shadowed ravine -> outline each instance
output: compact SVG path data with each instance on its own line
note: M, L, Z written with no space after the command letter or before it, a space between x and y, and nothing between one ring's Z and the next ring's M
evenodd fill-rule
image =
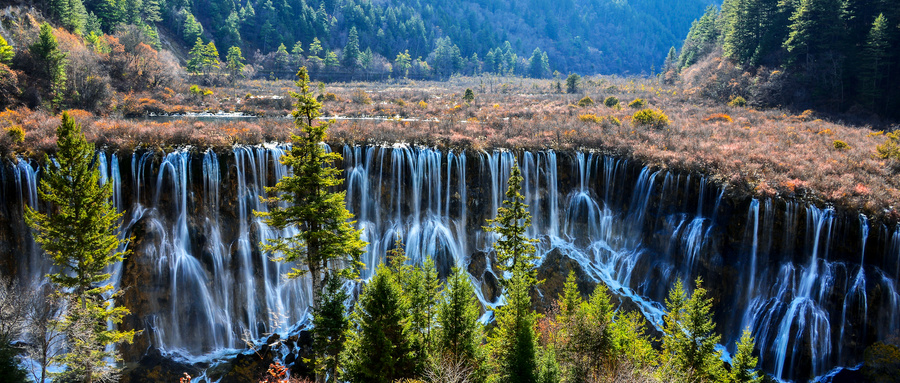
M484 306L495 306L500 300L489 250L492 239L481 228L500 206L513 158L517 158L524 175L523 191L534 220L529 235L541 240L537 250L542 256L543 308L555 299L568 270L574 268L583 278L606 283L617 295L633 301L653 323L661 323L663 297L677 278L691 280L701 275L714 300L717 325L730 352L742 329L749 326L756 338L764 370L778 378L804 381L839 367L860 364L864 348L900 328L900 296L897 291L900 268L900 230L869 222L864 216L778 199L734 197L703 176L644 167L639 163L591 153L519 152L448 152L418 147L344 147L342 151L347 202L367 242L365 279L400 235L413 262L432 256L443 276L455 265L468 269ZM260 241L283 234L267 227L252 212L265 209L258 197L288 170L277 163L282 147L235 147L232 152L147 152L99 156L105 179L113 182L115 205L125 213L124 223L133 254L113 270L116 283L127 289L120 302L133 311L125 326L146 330L122 351L127 361L135 361L151 347L194 358L244 346L245 333L256 340L272 332L286 332L305 321L309 293L307 280L283 281L289 266L273 262L259 250ZM36 164L22 160L4 165L0 187L0 266L34 284L42 282L49 269L22 218L23 204L36 205Z

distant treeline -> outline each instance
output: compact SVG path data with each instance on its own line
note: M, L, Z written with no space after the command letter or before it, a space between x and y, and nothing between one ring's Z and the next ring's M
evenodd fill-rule
M711 6L700 19L694 22L679 55L672 49L667 60L667 68L674 72L697 67L717 72L717 83L739 94L711 94L715 97L749 96L749 100L758 104L787 105L819 108L835 112L872 112L895 117L900 116L900 75L900 8L893 1L875 0L725 0L720 10ZM729 59L735 66L710 63L709 57L723 57ZM701 87L714 93L715 84L708 83ZM711 78L708 73L699 77Z
M224 52L231 46L239 46L248 58L275 53L279 46L303 48L303 55L326 59L329 52L339 55L349 42L351 30L358 31L360 52L370 51L376 61L393 62L399 54L407 53L413 59L428 63L433 77L446 77L449 73L470 74L485 72L548 77L552 71L591 73L648 73L661 64L666 49L680 40L688 30L690 22L702 13L709 0L691 0L677 3L661 0L614 1L610 0L566 1L532 0L513 2L508 0L434 1L395 0L384 2L360 0L42 0L51 15L76 34L111 34L121 25L137 25L156 35L158 26L168 28L188 49L199 36L206 42L213 41ZM537 73L530 61L537 47L546 64ZM318 41L322 50L318 54L310 52L314 41Z

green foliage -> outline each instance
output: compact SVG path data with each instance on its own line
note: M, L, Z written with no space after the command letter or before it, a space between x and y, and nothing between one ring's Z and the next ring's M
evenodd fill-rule
M226 55L226 69L233 78L242 73L245 66L243 62L245 60L243 56L240 48L236 46L232 46L228 51Z
M536 382L541 383L559 383L561 380L561 373L559 363L558 363L554 347L552 345L548 345L541 350L539 362L539 369Z
M417 265L413 266L403 264L406 258L399 239L396 246L392 251L391 270L400 283L403 299L403 304L406 309L406 316L403 320L405 342L409 345L410 349L409 359L410 365L402 368L419 377L423 372L435 346L432 330L438 311L437 306L439 294L440 284L435 265L432 259L427 259L421 266Z
M747 103L746 99L740 96L736 96L730 101L729 101L727 105L733 107L746 107Z
M619 99L614 96L608 96L604 101L604 105L611 108L615 107L620 104L619 103Z
M339 176L342 171L333 165L343 159L338 153L325 151L320 143L326 141L326 133L330 123L315 121L320 114L321 105L314 97L310 90L308 72L303 66L299 71L297 85L300 91L290 93L297 100L292 115L299 134L292 135L293 144L290 151L281 157L281 163L292 168L292 173L277 181L276 186L265 189L272 197L265 200L271 207L269 212L257 212L269 226L278 229L295 226L300 230L296 236L273 239L263 245L264 251L275 256L278 261L303 264L293 268L287 277L295 278L308 273L311 278L314 310L318 308L324 283L331 273L337 273L346 278L355 278L361 265L360 258L366 243L360 240L360 231L353 227L352 216L345 206L345 192L333 192L344 180Z
M799 5L790 18L791 23L789 36L783 45L791 55L791 62L797 63L800 56L804 56L807 63L811 60L811 55L822 53L835 48L833 43L841 33L840 28L842 24L839 16L840 0L801 0Z
M466 102L470 103L474 102L475 98L475 96L474 92L471 88L467 88L464 93L463 98Z
M323 51L323 48L318 38L314 38L310 46L309 51L312 56L318 56L319 53Z
M730 382L737 383L761 383L763 379L758 373L756 369L758 359L752 355L754 347L754 340L751 335L749 329L745 329L737 345L737 351L735 355L732 359L732 365L730 375Z
M186 12L185 19L182 28L182 35L186 44L196 40L200 39L203 32L203 27L190 12Z
M62 322L58 324L60 330L67 335L68 351L60 361L68 367L67 374L88 382L105 377L117 367L108 364L107 359L117 360L118 356L114 351L106 351L106 345L132 341L134 331L107 330L107 322L118 323L129 313L125 307L112 307L114 295L113 285L107 283L110 277L108 266L123 259L128 251L119 251L121 243L118 234L121 215L111 204L112 183L100 184L100 172L94 159L94 146L86 141L81 129L67 113L63 113L61 123L57 129L57 153L56 162L46 158L46 166L38 192L39 198L53 207L47 214L25 207L25 220L37 233L35 239L57 268L49 277L59 294L69 299L69 310Z
M865 104L873 108L884 104L883 95L883 88L880 84L884 81L888 64L887 55L890 47L889 40L889 27L886 19L883 14L879 14L873 23L866 40L862 56L863 62L860 75L860 85L859 90Z
M291 63L291 59L290 55L287 50L286 46L284 44L280 44L275 53L274 58L275 64L278 69L285 69L289 68Z
M636 109L641 109L647 107L648 104L647 104L646 100L639 98L637 98L628 104L629 107Z
M348 37L348 41L342 52L343 56L341 61L343 66L347 68L354 69L359 68L359 60L361 54L359 44L359 36L356 27L351 27Z
M562 294L558 301L559 313L557 317L557 321L563 323L567 322L570 317L575 314L576 311L580 306L583 300L577 286L576 277L574 271L570 271L567 277Z
M326 67L336 67L339 65L339 61L337 55L334 51L329 51L326 53L326 57L324 62Z
M663 329L664 334L662 359L664 363L670 371L662 370L661 374L672 374L683 377L686 382L714 381L723 379L725 373L719 352L714 350L721 337L713 332L715 327L711 314L712 299L706 297L706 290L701 287L702 280L697 278L693 294L688 299L680 280L675 283L666 300L666 312Z
M529 67L528 71L530 76L534 78L544 78L550 74L549 59L546 53L541 51L539 48L535 48L529 61Z
M652 345L646 332L645 319L640 312L632 311L622 314L616 314L610 330L613 344L613 354L619 358L628 361L633 366L652 366L656 364L658 356Z
M507 281L507 304L496 309L495 314L496 326L491 335L489 343L493 373L492 381L507 383L533 383L537 381L538 365L537 350L538 352L537 338L534 328L536 315L531 309L529 289L531 285L528 276L521 272L514 272L512 278Z
M581 81L581 77L577 74L573 73L567 77L566 82L566 92L571 94L572 93L577 93Z
M719 38L720 32L716 22L719 18L719 9L715 6L711 4L701 18L693 22L683 45L679 56L677 66L679 70L694 64L702 57L712 51Z
M833 143L833 147L837 150L847 150L851 148L849 144L847 142L840 140L834 140Z
M0 35L0 64L9 64L12 60L15 54L13 47L9 45L5 39Z
M313 326L312 335L316 357L316 372L317 376L329 377L331 382L337 381L340 365L340 356L344 349L350 322L346 314L345 302L349 299L349 295L342 287L341 280L334 275L330 275L326 281L322 297L322 302L318 310L313 313Z
M408 78L409 69L411 68L411 59L408 49L403 53L398 53L394 61L396 67L404 78Z
M643 126L647 126L658 129L668 126L669 122L669 118L661 110L643 109L643 110L636 111L632 117L635 125Z
M23 367L19 365L18 350L10 344L0 344L0 376L2 376L5 382L27 382L27 372Z
M49 80L50 84L51 107L55 109L59 107L63 100L66 88L66 73L65 68L67 63L66 54L60 50L56 37L53 33L53 28L46 22L41 24L39 36L37 40L30 48L32 54L39 64L37 69L40 76Z
M886 139L885 142L876 147L877 154L880 158L887 159L891 159L895 161L900 161L900 130L899 130L885 134Z
M578 100L578 106L582 107L593 106L594 102L592 98L588 96L583 97L579 102Z
M401 379L413 377L411 354L412 347L404 333L405 307L402 296L402 288L391 270L386 265L382 264L376 267L375 273L363 290L353 314L352 329L344 355L345 371L341 378L353 383L361 382L388 383Z
M524 203L524 197L521 193L523 178L516 163L511 170L510 176L503 206L499 207L496 218L487 220L488 226L483 227L486 232L496 233L498 237L494 245L498 269L504 273L521 274L529 287L536 283L535 276L535 263L538 258L534 244L539 241L527 237L526 230L531 224L531 216L527 209L528 205ZM509 280L503 275L500 280L505 287L509 288Z
M468 367L476 372L475 376L484 375L480 372L484 357L481 347L483 335L482 325L478 321L480 312L474 289L465 270L454 267L452 274L448 276L442 298L438 306L437 315L438 333L436 337L437 345L436 349L440 354L453 360L461 361Z

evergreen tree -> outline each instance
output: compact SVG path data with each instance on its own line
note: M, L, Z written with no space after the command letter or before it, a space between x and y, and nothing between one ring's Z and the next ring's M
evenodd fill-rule
M544 68L542 56L546 55L542 53L539 48L535 48L529 61L529 73L531 77L536 78L544 78L548 71Z
M143 9L144 20L151 25L162 21L160 14L160 7L159 0L144 0L144 11Z
M53 33L53 28L46 22L41 24L40 29L40 33L38 39L29 49L40 65L38 69L40 76L49 80L50 84L51 108L56 109L60 106L65 92L66 82L66 73L65 68L67 63L66 54L60 50L56 37Z
M328 67L337 67L339 64L339 62L337 54L333 51L328 51L325 58L325 66Z
M706 382L718 380L725 376L719 351L715 351L715 346L721 337L714 333L715 324L712 319L711 307L712 303L710 298L706 298L706 290L701 287L702 280L698 277L694 291L688 300L680 280L676 282L666 301L667 314L664 318L663 359L673 371L669 372L685 377L688 382Z
M201 38L203 31L203 27L190 12L186 12L185 19L182 28L182 35L186 44Z
M214 42L210 41L203 49L203 66L205 71L210 72L214 69L219 69L219 54Z
M273 187L267 187L266 191L273 196L266 200L271 206L270 212L257 212L269 226L279 230L295 226L299 231L298 235L273 239L262 245L265 252L276 255L276 260L284 262L302 262L286 276L293 279L308 274L312 285L313 311L320 312L321 296L325 282L335 273L347 279L356 277L361 266L360 257L364 251L366 243L360 239L360 230L354 229L350 220L352 216L345 206L345 192L331 192L344 181L339 176L341 171L332 164L342 160L340 154L326 151L321 143L325 141L327 129L331 123L315 121L320 114L321 105L311 93L307 69L303 66L298 72L298 92L290 93L297 101L292 115L296 126L300 131L300 135L292 135L292 148L281 159L281 163L292 168L291 174L284 177Z
M474 102L475 98L475 96L474 91L470 88L466 88L466 91L464 92L463 99L464 100L468 103L470 103Z
M322 53L323 49L321 43L318 38L314 38L313 41L310 46L309 51L312 56L318 56L321 51Z
M350 322L346 314L345 302L349 299L349 295L342 287L340 279L335 275L330 275L325 284L320 308L313 313L313 328L312 332L315 354L318 355L316 369L316 375L320 381L324 382L326 377L330 378L328 382L337 382L340 371L340 356L344 349Z
M730 374L730 381L733 383L761 383L763 378L758 373L756 369L758 359L752 356L754 347L754 340L751 335L749 329L745 329L739 341L736 345L737 351L735 355L732 359L732 366Z
M326 151L321 143L325 141L329 122L318 122L321 105L311 93L307 69L303 67L299 70L297 84L299 91L291 94L297 101L292 115L296 126L300 131L300 135L292 135L293 144L290 151L282 157L281 163L292 168L291 174L280 179L275 187L267 188L267 192L275 195L265 200L274 206L269 212L257 212L269 226L278 229L296 227L301 231L295 236L271 240L263 246L266 252L277 255L280 262L302 262L301 266L294 268L287 276L292 279L309 273L313 288L313 308L319 307L319 296L327 276L334 272L346 278L355 278L361 265L359 259L364 250L366 243L360 240L360 230L354 229L351 214L344 205L345 192L331 192L332 188L339 186L344 181L339 177L341 170L332 165L342 160L340 154ZM286 202L286 207L277 206Z
M580 84L581 78L578 74L572 73L567 77L566 82L566 92L571 94L578 92L578 88Z
M358 32L355 26L350 30L347 44L343 50L342 65L347 68L352 69L358 68L359 64L360 53Z
M280 44L275 53L274 59L277 69L282 70L289 68L291 63L290 56L287 50L285 44Z
M578 309L583 301L577 285L575 271L570 271L565 282L563 291L558 300L559 312L557 319L558 322L563 323L568 322L569 319Z
M119 360L115 351L107 351L106 346L132 340L135 331L107 330L107 323L121 324L122 317L130 312L125 308L112 306L115 293L113 284L108 283L110 275L105 269L113 263L120 262L127 253L119 250L121 242L118 236L120 214L111 204L112 188L111 183L101 184L93 145L86 141L81 129L67 113L63 113L61 125L57 129L57 156L55 162L46 157L46 166L38 192L39 197L53 207L46 215L26 206L25 215L26 221L37 233L35 239L57 267L56 272L48 276L58 293L70 301L69 310L58 328L67 335L67 352L60 361L68 367L65 375L87 383L107 377L116 367L108 364L108 360Z
M831 50L835 48L841 32L840 7L838 0L802 0L799 6L791 17L790 32L784 46L790 54L790 64L796 64L798 58L802 56L807 63L811 62L814 56Z
M4 64L6 65L10 64L15 54L13 47L9 45L5 39L0 35L0 64Z
M886 59L890 47L888 39L888 26L887 21L882 13L875 20L868 35L862 57L859 91L865 105L875 108L884 104L878 102L881 97L883 87L880 85L885 76Z
M535 263L538 258L534 244L538 241L528 237L526 232L531 223L531 216L527 209L528 205L524 203L524 197L520 192L523 178L516 163L511 170L504 206L499 207L496 218L487 220L489 226L484 227L485 231L495 233L499 237L494 244L498 269L505 273L521 273L528 285L526 289L536 283L535 276ZM502 284L508 288L510 282L504 274L500 279Z
M702 57L709 53L713 49L714 45L718 40L720 30L717 26L717 21L719 18L719 12L718 8L714 6L709 6L701 18L693 22L681 50L678 61L678 68L679 70L694 64ZM727 6L723 4L723 10Z
M118 2L115 0L98 0L94 8L94 11L101 24L103 30L107 32L112 32L116 25L122 22L123 15L124 11L122 6L125 2ZM188 43L190 40L186 40Z
M724 40L723 48L725 56L733 59L742 64L750 64L752 65L762 38L762 15L758 0L735 0L733 12L728 18L729 28Z
M507 288L506 292L507 304L495 309L495 315L496 325L490 338L490 346L492 358L494 381L506 383L537 383L537 353L538 349L537 338L534 328L536 314L532 311L529 290L531 286L530 279L526 272L517 270L507 282Z
M664 71L668 71L671 70L676 69L677 59L678 59L677 52L674 46L672 46L669 51L665 60L664 65Z
M341 379L345 379L352 383L388 383L412 376L411 346L405 336L403 323L406 308L403 303L401 287L391 271L386 265L382 264L376 267L375 273L361 294L353 314L352 329L344 355L345 372Z
M437 318L439 332L437 336L437 349L440 355L451 360L462 362L474 372L476 377L483 378L481 368L483 357L481 350L482 338L482 326L479 322L479 305L472 285L465 270L454 267L452 274L448 276L442 298L438 307Z
M411 57L407 49L404 53L398 53L394 61L396 67L399 72L404 78L408 78L409 69L411 68Z
M226 69L233 79L242 73L245 66L244 61L245 59L242 55L241 49L236 46L232 46L228 51L226 55Z
M534 328L536 316L531 309L531 301L529 291L536 282L535 271L535 240L527 237L526 232L532 220L520 192L523 179L518 166L514 165L511 170L504 206L498 207L497 218L487 220L490 226L485 227L485 231L497 233L499 237L494 244L497 255L497 267L512 276L504 276L501 281L506 290L507 304L498 308L495 312L497 325L490 340L496 379L501 382L515 382L532 383L537 381L537 339Z
M203 70L204 64L206 57L206 46L203 42L198 36L193 47L189 52L189 59L187 63L187 70L192 73L199 73Z

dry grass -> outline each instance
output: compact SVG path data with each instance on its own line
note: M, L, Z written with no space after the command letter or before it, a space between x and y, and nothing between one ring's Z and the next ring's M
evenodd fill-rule
M714 103L675 86L664 85L648 79L628 79L605 76L585 79L580 94L555 94L554 81L496 77L454 78L447 82L348 83L314 87L315 93L334 93L337 98L323 101L323 115L371 119L338 119L330 130L330 141L343 143L374 144L401 142L422 145L478 150L496 147L567 150L597 150L642 161L648 165L709 174L716 182L729 186L730 193L804 199L820 204L828 203L897 221L900 181L895 163L875 157L876 149L886 138L871 134L871 129L818 119L812 110L795 115L780 109L757 110ZM112 149L182 145L221 146L288 140L292 122L279 118L217 123L189 121L164 123L85 116L83 112L75 119L84 124L89 138ZM213 96L191 98L185 89L130 96L121 102L145 109L245 111L268 116L285 116L289 111L291 99L279 99L295 89L291 81L250 81L240 84L239 89L213 88ZM0 113L0 129L20 125L26 132L24 144L3 143L7 151L29 152L49 150L54 144L53 130L59 119L46 114L23 110ZM574 105L585 96L601 101L612 95L620 100L644 99L649 107L667 114L671 123L665 128L642 127L632 122L633 109L601 105L578 107ZM253 105L244 97L248 93L258 100L286 100ZM475 101L466 103L463 98L466 87L475 90ZM363 92L372 100L369 104L352 101ZM835 148L835 141L845 142L847 147Z

